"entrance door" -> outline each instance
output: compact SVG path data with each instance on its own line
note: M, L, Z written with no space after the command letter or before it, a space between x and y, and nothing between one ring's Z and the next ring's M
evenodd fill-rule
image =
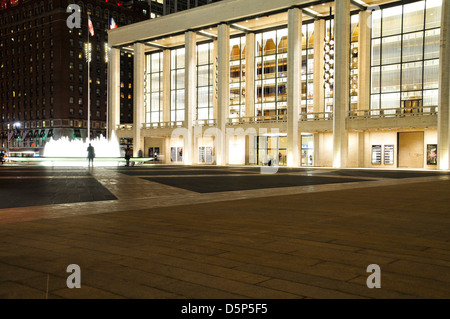
M424 132L398 132L398 168L423 168L424 162Z
M283 166L286 165L286 150L287 138L284 136L259 136L255 138L255 147L257 158L257 165L266 165L270 162L274 165L279 165Z
M314 164L314 137L311 133L311 135L301 135L301 166L313 166Z

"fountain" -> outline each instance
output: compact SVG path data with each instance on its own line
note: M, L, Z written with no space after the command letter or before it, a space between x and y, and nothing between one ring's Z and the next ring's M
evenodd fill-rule
M44 157L69 158L87 158L87 148L90 142L95 150L96 158L116 158L121 157L119 143L113 131L110 141L103 136L90 140L71 140L67 137L62 137L57 140L51 139L45 146L43 155Z
M94 147L95 155L94 165L99 166L117 166L122 161L120 147L118 140L114 132L113 131L110 141L103 136L90 140L69 139L68 137L62 137L57 140L52 139L46 143L43 154L42 164L46 166L87 166L87 150L89 143Z

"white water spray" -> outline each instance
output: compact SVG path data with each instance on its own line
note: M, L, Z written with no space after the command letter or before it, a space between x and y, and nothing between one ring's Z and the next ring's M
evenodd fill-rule
M103 136L90 140L71 140L67 137L63 137L57 140L51 139L45 146L43 155L44 157L65 158L87 158L87 149L90 142L94 149L96 158L108 158L121 157L119 142L113 131L110 141Z

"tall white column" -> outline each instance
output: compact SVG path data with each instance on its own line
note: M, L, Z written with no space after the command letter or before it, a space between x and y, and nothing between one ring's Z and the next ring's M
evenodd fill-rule
M195 112L197 104L196 87L197 87L196 64L196 33L192 31L187 31L185 34L185 112L184 127L186 130L186 135L184 136L183 161L185 165L191 165L193 162L193 129Z
M111 133L116 131L117 127L120 123L120 49L111 48L109 53L108 68L108 129L108 137L111 138Z
M325 25L325 20L322 19L314 21L314 87L314 112L324 112L325 97L324 84L324 47Z
M226 149L227 151L226 138L226 123L229 112L229 94L230 72L229 62L230 58L230 47L229 40L230 30L228 25L224 24L220 24L218 27L218 54L217 77L218 75L217 83L218 87L217 116L217 127L219 131L216 137L216 161L217 165L225 165L227 162Z
M144 105L144 81L145 59L145 48L144 44L140 43L134 43L134 64L133 75L134 79L133 84L133 156L137 157L140 149L143 153L144 140L141 136L141 128L144 121L145 114Z
M255 37L254 33L249 33L246 35L245 54L245 116L247 117L255 115L255 61Z
M346 115L349 109L349 64L350 42L350 0L336 0L334 3L335 12L334 27L335 55L335 66L333 100L333 167L339 168L347 167L348 137L346 126Z
M438 164L440 169L450 169L450 164L449 146L450 140L450 118L449 114L450 104L450 77L449 73L450 67L450 0L443 0L441 14L441 22L440 57L439 83L438 116Z
M287 166L291 167L300 165L299 146L299 135L298 128L299 114L301 99L301 76L302 42L302 11L296 7L288 10L288 67L287 72L288 76L287 91Z
M371 30L370 25L368 21L371 17L371 11L361 11L359 14L359 31L358 40L359 44L358 53L358 110L365 110L369 109L370 105L370 84L371 80L370 73L371 67L370 63L371 49Z
M171 104L170 106L171 100L170 96L171 72L170 67L171 51L169 50L164 50L163 53L163 106L162 104L163 110L163 116L162 121L165 122L169 122L170 120L170 112Z

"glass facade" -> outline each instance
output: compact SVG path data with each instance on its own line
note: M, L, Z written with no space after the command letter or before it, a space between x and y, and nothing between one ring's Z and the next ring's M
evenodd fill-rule
M177 49L173 49L171 52L171 98L170 117L171 121L184 121L185 113L185 104L184 100L185 94L185 48L181 48Z
M232 118L241 117L245 116L245 51L246 37L242 36L230 39L230 104L229 117Z
M430 111L425 106L437 106L438 102L439 47L440 35L440 16L441 0L426 0L375 11L372 14L371 91L371 109L379 109L402 108L402 112L421 112L423 107L423 111ZM385 114L394 114L397 110L385 110Z
M438 105L438 88L441 12L442 0L423 0L406 4L392 5L372 12L371 50L370 55L371 62L370 107L375 114L379 114L378 110L383 110L384 114L395 114L401 112L427 112ZM260 116L264 119L275 117L282 120L287 111L287 71L288 29L284 27L262 30L255 34L255 57L253 61L255 68L255 86L254 90L255 102L253 114L246 114L245 98L246 94L246 35L238 35L230 38L230 49L229 118L236 118L250 116ZM315 34L314 23L302 24L301 113L314 113L314 73L315 69L314 50L315 36L325 38L325 45L331 45L327 52L331 54L328 62L324 60L324 71L332 78L334 74L333 63L334 20L327 19L325 23L324 34ZM197 45L197 61L196 65L197 77L197 105L195 113L197 120L214 120L214 100L217 94L214 90L215 76L214 68L217 58L214 53L214 42L206 41ZM163 54L161 50L146 55L145 88L145 123L163 122ZM184 121L185 111L185 48L176 48L170 50L170 121ZM358 84L359 34L359 15L353 14L350 23L351 41L349 66L350 70L350 110L358 110ZM333 81L324 86L324 112L333 112ZM327 79L317 79L322 85Z
M314 23L302 25L302 61L301 78L302 82L301 101L301 113L312 113L314 110L314 99L313 101L314 93Z
M148 54L146 57L146 69L144 81L144 92L145 96L144 100L145 112L145 123L156 123L162 121L163 82L163 52L158 52L156 53Z
M204 120L213 119L213 58L213 48L214 50L213 42L197 45L197 110L196 115L198 120Z
M256 92L255 107L255 116L273 116L287 114L287 93L286 89L287 85L287 28L277 30L260 33L255 35L256 47L256 56L255 63L256 69L255 88Z
M359 15L351 15L351 42L350 65L350 110L356 110L358 107L358 66L359 44L358 40L359 34Z
M324 74L325 75L324 82L325 80L324 91L325 100L324 107L325 107L324 112L333 112L333 98L334 76L334 35L333 31L334 19L325 21L325 52L329 52L329 57L327 60L327 56L325 53ZM325 85L328 83L330 85Z

